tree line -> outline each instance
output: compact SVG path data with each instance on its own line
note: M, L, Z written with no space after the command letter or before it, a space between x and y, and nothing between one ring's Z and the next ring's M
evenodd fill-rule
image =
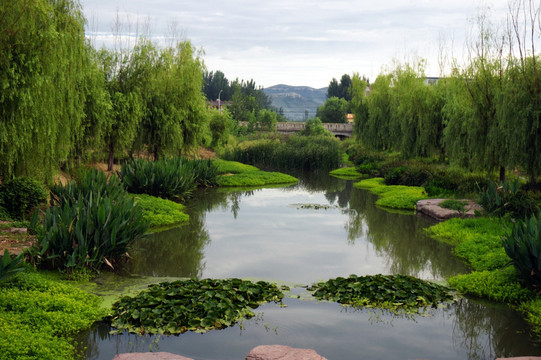
M168 47L160 47L143 35L138 36L133 46L121 46L127 43L117 28L114 49L95 49L85 37L85 19L79 2L72 0L37 0L33 1L3 1L0 15L0 181L24 174L48 181L60 167L69 169L79 163L107 159L109 170L118 158L144 153L156 159L166 156L183 154L200 144L212 142L216 144L223 140L233 120L272 124L278 116L272 111L270 98L251 80L247 82L236 80L230 83L222 72L210 73L206 70L200 51L188 41L173 40ZM210 109L206 99L216 100L221 89L221 100L232 100L229 112Z
M541 65L535 51L535 37L539 35L540 8L532 8L527 1L516 1L510 7L510 16L504 33L500 33L489 26L486 17L480 17L476 23L478 38L468 44L471 55L465 65L459 66L455 63L451 74L440 78L434 84L426 81L424 62L398 64L388 72L379 75L366 92L368 83L357 74L352 77L351 90L351 109L355 116L355 133L359 142L369 149L401 152L404 157L427 157L435 156L470 170L499 171L500 179L505 180L506 170L523 169L534 183L541 171Z

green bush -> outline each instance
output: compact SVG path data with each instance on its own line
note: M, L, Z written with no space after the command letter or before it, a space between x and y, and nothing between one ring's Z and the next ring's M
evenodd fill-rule
M502 237L503 245L506 253L511 259L512 263L526 283L541 291L541 222L536 216L532 216L529 220L518 220L512 227L510 233Z
M16 219L21 219L28 215L40 205L46 202L48 194L43 185L36 180L26 177L19 177L7 181L0 186L0 207L4 208L11 218Z
M480 204L488 214L496 216L502 216L508 213L515 218L524 218L535 214L540 210L535 199L526 192L520 189L517 179L513 182L507 181L503 183L497 184L493 182L489 183L487 187L480 192Z

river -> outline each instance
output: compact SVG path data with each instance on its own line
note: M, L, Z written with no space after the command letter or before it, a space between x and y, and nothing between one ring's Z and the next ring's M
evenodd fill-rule
M313 349L330 360L367 359L490 359L505 356L541 355L541 350L528 334L528 326L517 313L505 306L464 298L454 304L431 310L424 316L399 316L372 309L357 310L336 304L312 301L304 286L338 276L382 274L405 274L440 283L452 275L468 272L468 267L453 255L450 247L426 237L423 229L430 225L430 221L413 213L388 212L375 206L376 197L368 192L354 188L351 182L316 173L301 176L301 182L296 186L236 191L221 189L212 189L198 192L186 206L191 219L188 226L150 235L139 241L122 281L110 279L111 283L146 283L182 278L225 278L236 277L269 281L288 285L293 289L283 301L286 307L280 307L273 303L262 306L255 310L258 316L229 328L204 334L186 333L179 336L142 336L130 334L110 335L108 325L98 325L78 337L86 359L112 359L115 354L123 352L167 351L195 359L243 359L254 346L266 344L277 344Z

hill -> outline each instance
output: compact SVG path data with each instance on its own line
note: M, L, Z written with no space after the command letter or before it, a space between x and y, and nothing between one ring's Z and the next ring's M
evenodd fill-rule
M327 88L317 89L305 86L291 86L281 84L262 89L272 100L272 105L277 109L282 108L285 117L290 121L305 121L305 111L308 111L308 118L314 117L318 107L324 104L326 97Z

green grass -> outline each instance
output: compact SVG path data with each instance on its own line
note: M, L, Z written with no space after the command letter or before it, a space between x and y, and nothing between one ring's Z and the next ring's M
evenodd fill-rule
M465 206L469 202L453 199L446 199L439 204L440 207L461 212L465 212Z
M251 165L244 164L236 161L231 161L219 159L216 159L212 161L218 168L218 174L238 174L242 173L255 171L260 170L256 167Z
M73 359L75 355L75 350L73 346L73 336L104 316L105 312L100 306L101 300L97 297L66 283L36 272L26 271L0 284L0 359L38 359L42 360Z
M224 187L243 187L260 186L282 184L294 184L298 182L298 179L289 175L277 172L252 171L233 175L223 175L218 178L218 185Z
M364 175L357 171L355 167L345 167L343 168L336 169L330 172L330 175L340 178L350 179L354 179L362 177Z
M418 187L398 185L384 185L384 178L373 178L371 179L362 180L354 185L362 189L366 189L375 194L379 195L379 199L376 201L376 205L396 209L415 210L417 201L428 198L428 197L423 187Z
M184 205L170 200L160 198L145 194L132 194L131 196L135 199L136 203L143 209L143 217L150 222L149 223L150 230L155 230L158 228L165 228L189 223L189 215L184 213Z

